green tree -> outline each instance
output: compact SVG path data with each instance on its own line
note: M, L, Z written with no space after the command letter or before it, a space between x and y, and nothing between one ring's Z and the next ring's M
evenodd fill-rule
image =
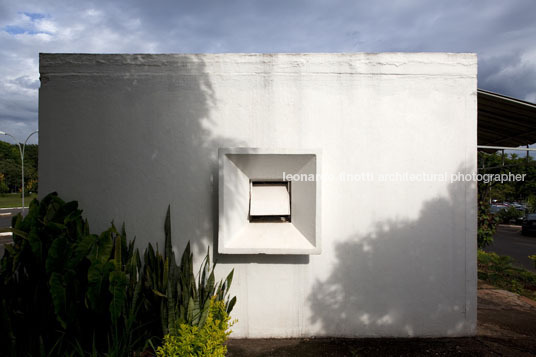
M503 157L501 153L491 153L478 152L478 161L479 173L484 174L507 174L511 173L515 175L525 175L524 181L498 182L492 182L488 183L478 182L479 199L489 201L495 199L499 201L519 201L526 202L530 195L536 194L536 163L532 157L521 157L516 154L506 155Z
M4 175L5 179L5 184L8 188L7 192L21 192L21 166L20 153L18 145L0 141L0 173ZM30 144L25 147L25 161L24 165L25 173L25 182L32 182L31 190L26 184L26 190L34 192L37 191L38 183L38 145Z
M5 179L5 175L1 173L0 174L0 193L4 194L5 193L9 192L9 188L6 183Z

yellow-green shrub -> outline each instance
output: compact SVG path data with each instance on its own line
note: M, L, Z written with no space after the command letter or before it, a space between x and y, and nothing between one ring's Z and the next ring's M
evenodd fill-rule
M203 356L220 357L225 355L227 351L226 340L231 332L230 327L235 323L230 321L230 317L226 311L224 301L217 301L213 297L210 302L209 312L206 321L201 327L193 326L186 324L181 324L178 328L173 330L168 334L164 336L164 341L163 345L157 348L157 356L162 357Z

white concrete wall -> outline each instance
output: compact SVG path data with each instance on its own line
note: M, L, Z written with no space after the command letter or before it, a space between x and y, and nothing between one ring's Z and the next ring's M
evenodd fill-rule
M104 229L113 218L117 223L126 222L127 230L142 247L148 241L162 243L164 217L167 205L171 204L173 244L179 253L190 239L198 258L217 242L217 148L222 147L321 149L323 174L371 172L375 174L399 172L470 173L476 171L476 57L471 54L388 54L304 54L120 55L41 55L40 125L40 195L56 190L66 199L78 199L95 232ZM322 255L314 256L218 255L220 276L235 268L233 292L239 299L232 316L240 320L234 329L233 337L357 336L435 336L475 334L476 317L476 183L424 182L322 182Z

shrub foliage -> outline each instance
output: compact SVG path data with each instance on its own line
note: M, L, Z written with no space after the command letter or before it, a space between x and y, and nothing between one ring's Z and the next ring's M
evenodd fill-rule
M499 287L528 297L536 300L536 274L527 270L516 267L512 265L513 259L508 256L500 256L495 253L478 250L478 278L486 282Z
M185 323L181 323L177 326L171 329L169 333L164 336L164 341L163 345L157 348L157 356L162 357L208 356L219 357L225 356L227 349L225 342L231 331L229 330L233 323L231 322L225 306L222 301L216 301L215 298L211 298L209 304L209 309L207 317L205 321L202 325L194 326Z
M203 328L209 321L211 306L222 306L228 314L237 300L227 298L233 272L224 280L216 283L214 276L215 263L211 266L208 251L197 280L193 272L193 257L188 244L178 266L171 248L170 212L168 207L165 226L165 251L161 253L149 244L141 258L133 240L128 242L124 226L119 231L112 223L110 228L98 235L90 233L89 226L76 202L65 202L52 192L41 201L33 200L25 218L18 214L12 221L13 244L5 246L6 251L0 262L0 344L3 354L10 356L83 356L88 355L127 356L144 349L152 339L157 341L169 332L170 327L185 325Z
M493 236L495 233L498 222L498 218L494 215L490 213L490 205L483 201L479 201L478 206L478 220L477 243L479 248L483 248L493 243Z

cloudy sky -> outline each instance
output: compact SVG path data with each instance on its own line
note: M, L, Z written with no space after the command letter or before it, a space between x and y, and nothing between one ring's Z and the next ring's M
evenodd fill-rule
M158 1L140 0L100 1L0 0L0 130L11 133L21 140L38 127L37 94L39 86L38 52L132 53L273 52L364 52L411 51L477 52L479 61L479 87L536 103L536 0L484 0L480 1L454 0L306 0L270 0Z

